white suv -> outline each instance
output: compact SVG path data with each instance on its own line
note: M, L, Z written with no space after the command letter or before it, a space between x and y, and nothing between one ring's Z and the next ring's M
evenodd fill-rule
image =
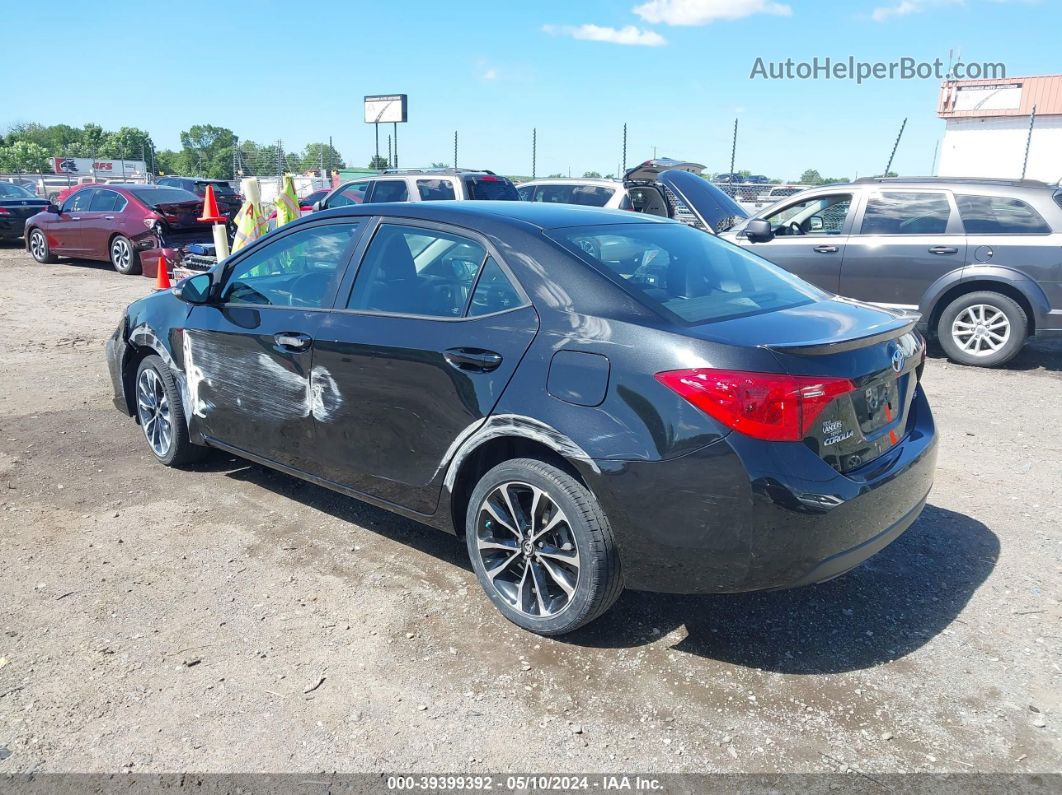
M340 184L314 206L315 211L354 204L444 200L518 200L514 185L509 179L487 170L448 169L420 169L384 170L380 174L361 178Z

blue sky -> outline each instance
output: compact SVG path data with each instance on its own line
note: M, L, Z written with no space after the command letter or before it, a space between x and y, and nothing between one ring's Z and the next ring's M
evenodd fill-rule
M733 119L740 118L736 168L791 179L810 167L828 176L866 175L882 170L903 117L910 118L893 167L902 174L928 173L944 123L935 116L938 81L750 80L756 57L769 61L823 59L948 61L949 49L961 51L962 60L1003 62L1011 76L1062 72L1057 32L1062 29L1062 3L1051 0L543 0L534 3L412 0L224 3L187 0L172 5L98 1L84 4L4 4L4 54L5 78L0 83L0 129L20 121L145 127L160 148L178 148L178 132L195 123L214 123L259 142L281 139L288 150L330 136L349 164L365 165L373 151L373 128L362 121L362 95L398 92L409 94L409 122L399 128L400 163L405 167L452 160L452 131L460 130L460 165L492 168L505 173L529 174L531 127L538 128L538 174L616 170L620 158L622 124L629 124L628 165L657 153L704 163L713 171L728 170Z

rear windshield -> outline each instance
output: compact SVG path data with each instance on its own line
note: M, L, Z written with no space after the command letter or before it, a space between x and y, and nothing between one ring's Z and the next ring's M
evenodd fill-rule
M622 286L649 307L684 323L695 324L723 320L793 307L824 299L828 296L811 285L759 257L709 234L678 223L645 223L563 228L548 232L551 238Z
M513 184L508 179L501 177L487 176L485 177L470 177L465 179L467 198L475 200L507 200L518 201L519 197Z
M554 203L565 203L589 206L602 207L606 205L615 192L614 188L598 186L563 184L541 185L535 191L533 200L537 202Z
M149 206L167 203L173 203L191 201L202 201L199 197L189 191L177 188L163 187L137 187L127 189L139 200Z
M232 195L236 192L230 183L226 182L216 182L200 181L195 183L197 189L205 192L206 186L212 186L216 194Z
M0 182L0 198L16 198L20 199L27 198L38 198L23 187L10 183Z

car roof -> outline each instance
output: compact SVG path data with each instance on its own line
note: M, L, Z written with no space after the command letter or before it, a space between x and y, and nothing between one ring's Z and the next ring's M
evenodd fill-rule
M472 226L478 221L516 226L532 226L543 229L577 226L641 223L675 223L668 219L637 213L577 205L515 201L478 201L445 200L441 201L351 205L327 210L306 217L303 221L333 217L387 216Z
M1059 186L1036 180L1028 179L947 177L864 177L850 182L819 186L815 188L859 187L904 188L932 188L962 191L975 190L979 193L1000 194L1012 194L1018 192L1039 193L1057 190Z
M555 184L589 185L611 187L616 187L622 184L622 180L605 178L536 178L538 179L529 180L518 184L518 187L532 185Z

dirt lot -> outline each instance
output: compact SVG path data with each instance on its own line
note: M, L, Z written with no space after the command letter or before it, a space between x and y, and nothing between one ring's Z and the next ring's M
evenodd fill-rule
M926 384L943 438L937 484L924 515L900 540L857 570L828 584L791 592L719 597L669 597L628 592L605 618L565 640L545 640L515 629L491 609L455 539L332 493L226 456L190 472L169 470L153 462L137 426L112 408L102 348L125 303L149 291L151 283L89 262L40 266L12 243L0 248L0 771L653 771L1058 771L1062 746L1060 563L1062 517L1062 345L1029 347L1009 369L986 372L931 359Z

